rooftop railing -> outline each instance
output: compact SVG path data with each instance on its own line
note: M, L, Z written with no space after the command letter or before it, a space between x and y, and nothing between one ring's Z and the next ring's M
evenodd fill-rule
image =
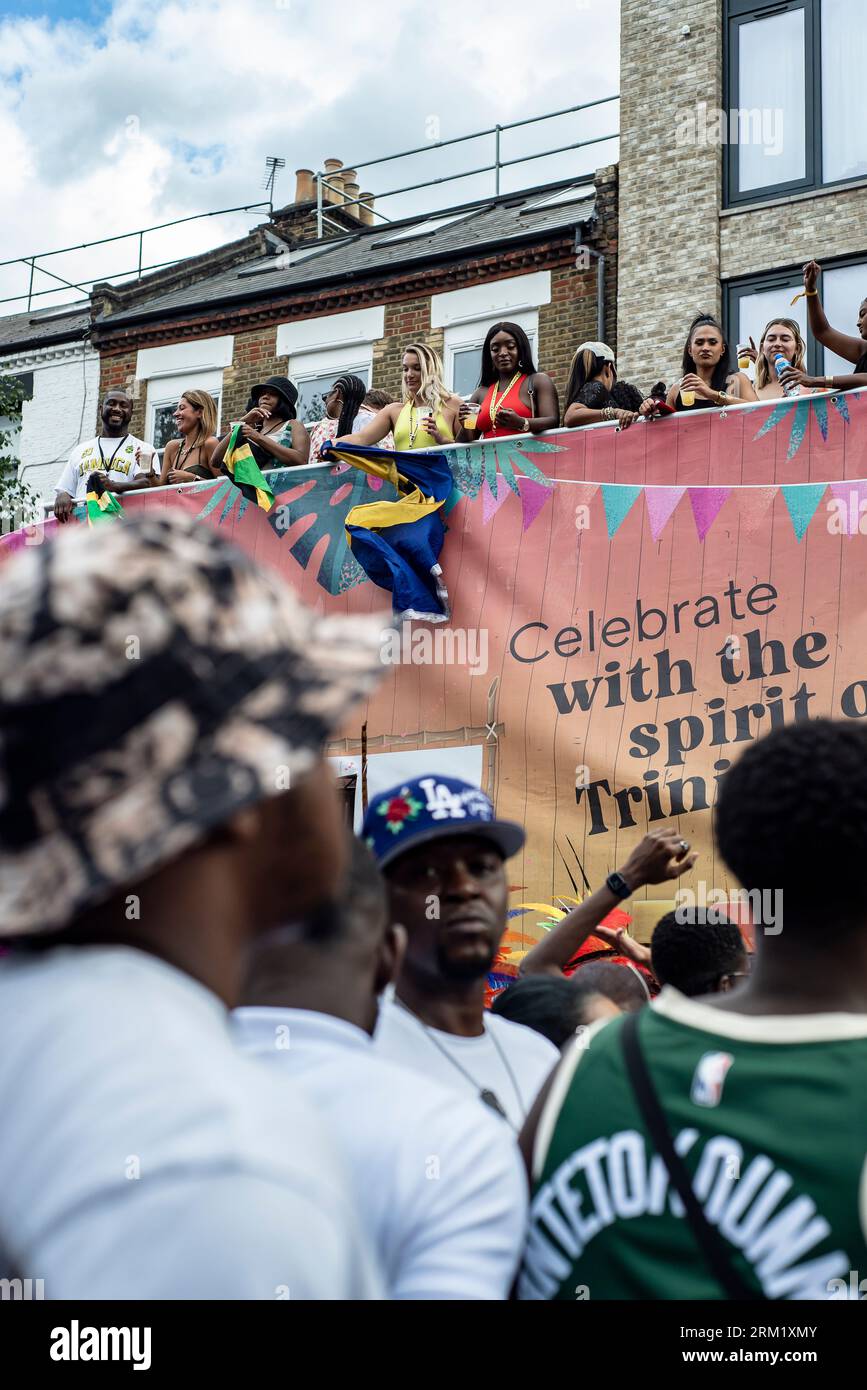
M0 306L18 304L29 313L37 301L71 291L86 296L96 283L121 281L175 265L186 256L148 262L145 257L145 236L185 224L214 217L265 210L273 215L273 202L264 201L191 215L114 236L0 261L0 273L11 267L21 267L27 278L27 288L20 293L0 297ZM374 159L345 164L344 169L369 169L399 160L407 160L481 139L493 139L493 160L476 167L408 183L375 194L377 204L407 194L493 173L494 195L500 194L503 170L619 139L617 130L504 159L503 136L510 132L612 105L619 100L618 94L520 120L502 124L446 140L439 140ZM130 240L136 241L135 264L119 271L105 268L95 275L69 278L46 266L48 260ZM343 232L347 229L328 218L329 194L338 195L343 208L362 205L362 198L349 198L323 171L315 174L317 234L321 239L327 224ZM385 224L393 220L367 202L368 209ZM39 276L51 281L49 288L39 287ZM69 304L51 305L60 311Z
M494 173L494 195L499 195L501 188L501 174L504 169L618 139L619 130L507 159L502 158L502 137L505 133L605 106L620 100L618 94L575 105L542 115L502 124L444 141L429 141L423 145L373 160L346 162L343 167L357 172L397 160L410 158L484 138L494 138L493 162L470 169L406 185L375 194L377 203L411 192L489 173ZM323 189L338 195L342 207L365 206L385 223L392 220L363 198L346 198L342 188L321 171L315 174L317 210L317 235L321 239L326 223L344 232L346 228L329 219L326 209L329 203Z

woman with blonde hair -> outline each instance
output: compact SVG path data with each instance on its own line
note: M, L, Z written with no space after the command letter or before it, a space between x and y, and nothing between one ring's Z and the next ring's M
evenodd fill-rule
M212 396L205 391L189 390L181 395L173 417L181 438L169 440L164 450L160 484L177 484L219 477L219 470L211 467L211 459L216 446L217 406Z
M454 441L459 428L458 413L462 401L445 387L442 360L437 352L425 344L413 343L405 347L402 362L402 400L385 406L368 424L354 433L337 440L336 444L376 445L392 431L395 450L404 451L431 448Z
M759 399L778 399L786 395L774 364L776 356L782 355L791 367L798 371L805 371L806 346L797 321L786 318L774 318L767 324L761 336L758 350L750 337L750 347L741 349L742 355L750 357L756 364L755 391ZM800 384L792 394L813 394L812 388Z

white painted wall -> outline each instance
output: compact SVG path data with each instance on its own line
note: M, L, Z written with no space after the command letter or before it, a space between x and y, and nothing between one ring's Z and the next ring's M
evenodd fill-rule
M72 448L82 440L93 435L96 427L99 380L99 357L87 345L77 344L67 350L49 349L15 357L0 358L0 373L10 375L33 371L33 398L23 404L21 433L18 452L21 463L19 479L48 501L53 498L56 482Z

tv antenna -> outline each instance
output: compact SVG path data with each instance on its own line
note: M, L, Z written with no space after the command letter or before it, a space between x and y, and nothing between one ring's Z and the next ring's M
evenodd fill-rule
M283 158L271 156L267 156L265 160L266 170L263 187L268 191L270 212L273 212L274 187L277 173L280 169L284 168L287 161Z

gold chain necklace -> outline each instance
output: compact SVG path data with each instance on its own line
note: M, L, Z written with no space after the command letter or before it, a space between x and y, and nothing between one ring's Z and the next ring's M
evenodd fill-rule
M490 411L490 415L492 427L496 427L496 418L503 401L512 389L516 382L520 380L523 374L519 371L515 373L509 384L497 400L496 389L496 383L494 386Z

